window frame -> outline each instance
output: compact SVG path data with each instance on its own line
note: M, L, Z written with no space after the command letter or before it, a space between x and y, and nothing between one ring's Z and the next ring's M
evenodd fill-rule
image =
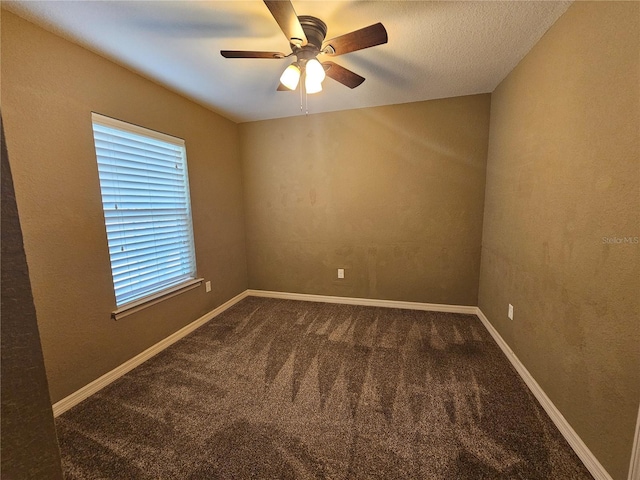
M118 304L114 273L114 265L111 251L108 252L110 269L113 286L114 298L117 308L111 313L112 319L118 319L141 310L164 300L201 286L204 279L197 276L197 269L195 240L193 230L193 221L187 159L186 146L184 139L179 138L97 113L92 111L91 115L92 125L92 135L98 178L100 186L100 194L105 232L107 236L107 242L110 251L112 246L109 239L107 213L105 209L103 190L103 180L100 170L100 162L96 142L94 125L99 125L103 127L120 130L129 134L170 144L181 148L182 154L184 187L184 200L186 204L186 233L189 245L190 271L187 278L151 291L141 296L136 297Z

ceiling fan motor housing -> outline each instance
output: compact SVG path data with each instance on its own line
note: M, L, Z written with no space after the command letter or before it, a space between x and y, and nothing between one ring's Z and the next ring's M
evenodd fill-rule
M293 53L300 59L309 59L315 57L320 51L327 32L327 25L321 20L312 16L299 16L298 18L308 41L307 46L301 47L292 44Z

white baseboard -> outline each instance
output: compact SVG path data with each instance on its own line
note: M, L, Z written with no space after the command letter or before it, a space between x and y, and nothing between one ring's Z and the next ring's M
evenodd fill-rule
M467 306L413 302L375 299L349 297L331 296L310 294L292 293L250 289L246 292L251 296L273 298L315 302L344 304L404 309L469 314L475 315L477 310L476 306Z
M596 480L613 480L609 474L586 445L557 408L500 335L480 309L476 306L476 314L526 384L559 430L594 478Z
M54 417L58 416L81 402L152 357L195 330L249 295L246 290L179 330L112 370L93 381L70 395L55 403L52 407Z

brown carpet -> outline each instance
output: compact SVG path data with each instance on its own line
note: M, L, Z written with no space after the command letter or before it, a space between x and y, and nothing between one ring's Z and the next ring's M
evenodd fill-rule
M592 479L475 315L466 315L267 299L249 297L57 419L57 427L66 478L71 479L362 479Z

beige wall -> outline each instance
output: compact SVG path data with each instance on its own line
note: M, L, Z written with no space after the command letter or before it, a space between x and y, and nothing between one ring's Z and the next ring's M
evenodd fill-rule
M639 57L640 5L634 2L578 2L566 12L492 95L479 306L594 454L616 480L626 479L640 395L639 247L638 243L607 244L602 237L640 237ZM515 320L507 319L508 302L515 306Z
M52 401L57 401L119 365L247 288L241 177L237 125L105 59L49 33L4 10L2 16L2 111L43 348ZM186 139L198 274L213 282L213 291L207 295L202 287L173 298L116 322L110 319L110 313L115 307L91 125L93 111Z
M486 95L473 96L247 123L240 126L244 179L250 288L292 292L451 304L476 305L479 268L490 96ZM346 268L344 280L337 280L337 268Z

